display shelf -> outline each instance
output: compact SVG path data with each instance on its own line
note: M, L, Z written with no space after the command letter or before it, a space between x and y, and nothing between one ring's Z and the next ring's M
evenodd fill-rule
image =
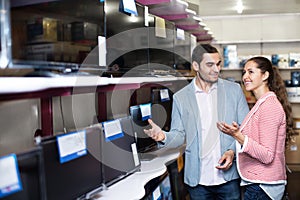
M139 86L144 83L154 83L174 81L181 80L189 80L192 78L180 77L136 77L114 78L110 78L95 76L81 76L77 77L68 77L48 78L44 78L36 77L32 78L16 77L5 77L0 79L0 95L6 95L11 94L39 92L50 89L69 88L93 87L102 86L108 86L105 90L112 89L117 89L114 87L108 87L114 85L123 85L123 87L118 87L121 89L128 89L140 87Z
M32 77L28 78L20 77L4 77L0 79L0 94L22 93L27 92L35 92L53 88L76 87L98 86L109 85L109 79L105 77L93 76L79 76L77 77L66 77L48 78Z
M106 200L119 199L134 200L143 198L145 194L145 190L144 186L151 180L164 174L167 170L167 164L177 159L182 153L185 147L185 146L180 147L182 148L166 150L162 149L156 152L158 156L152 160L148 161L141 161L141 170L132 174L120 181L107 188L107 189L102 191L98 194L92 199L99 200Z
M68 96L76 94L93 93L97 93L98 97L98 102L103 102L98 105L98 114L99 112L98 120L102 121L106 120L107 111L106 104L106 93L110 91L138 89L145 86L150 87L156 86L158 85L169 86L178 81L188 83L191 78L181 77L134 77L112 78L93 76L81 76L76 77L5 77L0 79L0 101L6 101L26 99L34 99L32 98L40 99L41 109L41 125L42 131L41 136L48 136L53 135L53 126L52 97L61 96Z

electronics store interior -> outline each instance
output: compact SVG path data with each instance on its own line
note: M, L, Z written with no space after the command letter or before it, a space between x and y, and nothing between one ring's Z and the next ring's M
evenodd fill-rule
M249 58L256 55L265 56L278 68L284 80L293 115L293 129L298 133L300 128L300 2L296 0L274 1L268 0L90 0L0 0L1 17L0 68L0 200L69 200L73 199L110 200L190 200L189 194L184 182L185 152L185 144L177 148L163 148L143 131L151 128L147 120L151 118L164 132L171 130L173 95L192 82L196 74L191 65L192 50L199 44L210 44L217 48L222 58L220 77L237 83L241 83L244 62ZM285 152L287 171L286 191L290 199L300 199L300 192L298 188L300 181L300 136L295 136ZM245 90L241 85L250 109L257 101L251 92Z

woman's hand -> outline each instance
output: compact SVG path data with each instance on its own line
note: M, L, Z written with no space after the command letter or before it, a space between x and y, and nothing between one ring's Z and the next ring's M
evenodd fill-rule
M224 133L233 137L241 144L245 143L244 142L245 136L243 135L242 134L239 128L239 126L236 122L232 122L232 125L230 125L224 122L217 122L217 128Z

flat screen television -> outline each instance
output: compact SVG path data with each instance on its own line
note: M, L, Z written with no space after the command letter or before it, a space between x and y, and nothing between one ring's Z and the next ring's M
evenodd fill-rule
M168 131L170 130L171 122L172 105L173 101L173 92L167 88L161 87L163 88L153 88L151 91L151 101L152 105L151 112L153 121L163 129L163 130ZM168 93L168 99L162 99L161 94L160 95L161 90L166 90Z
M107 59L106 59L108 67L108 74L123 76L132 76L143 75L148 72L149 53L148 48L148 27L145 26L145 13L144 6L137 4L136 5L138 16L131 15L121 10L120 9L121 0L109 0L104 2L107 9L106 16L106 37Z
M144 133L144 129L150 129L151 127L148 122L147 120L143 120L140 108L140 105L134 105L129 107L129 111L131 116L133 120L133 126L135 133L136 131L137 145L137 151L142 154L156 150L157 146L157 144L154 140Z
M89 198L97 192L101 191L103 182L102 172L100 140L101 130L98 125L84 129L86 130L86 136L87 154L64 163L60 163L57 141L57 136L53 136L48 138L43 138L40 144L43 150L45 173L47 197L48 200L85 198Z
M45 180L44 167L42 152L41 148L37 147L28 151L17 154L17 159L18 167L21 179L22 187L23 189L20 191L7 196L2 199L4 200L21 200L19 199L26 200L46 200Z
M128 117L119 118L120 124L123 132L123 136L107 141L103 131L101 142L101 146L103 169L103 175L105 185L109 186L117 182L136 171L140 169L140 161L137 153L136 146L136 142L133 128L132 119L129 115Z
M191 38L190 33L189 33L186 31L184 31L183 37L179 37L177 34L177 28L176 30L176 34L174 42L175 63L174 67L175 69L183 72L186 71L190 71L191 69Z
M161 37L156 34L156 28L155 30L156 23L155 16L153 19L149 21L149 51L150 59L149 57L150 67L150 71L152 72L156 70L163 70L171 72L169 73L173 72L174 68L174 47L175 29L175 25L173 22L165 20L165 29L166 37Z
M11 0L11 27L12 49L12 62L10 68L27 68L39 70L49 70L67 73L68 72L77 72L83 68L92 68L99 69L98 42L98 36L105 36L104 15L104 3L98 0L36 0L27 1Z

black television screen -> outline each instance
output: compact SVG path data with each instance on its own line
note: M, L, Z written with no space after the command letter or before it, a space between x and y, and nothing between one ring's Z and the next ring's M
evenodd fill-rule
M140 105L132 105L134 106L130 106L129 111L131 116L133 120L133 126L135 133L136 131L137 145L137 151L140 153L145 153L153 151L157 149L157 144L154 140L144 133L144 129L150 129L151 127L148 122L147 120L143 120L140 108Z
M59 160L59 155L57 141L57 137L43 138L40 144L43 150L43 154L45 166L47 200L68 199L74 199L91 195L95 192L101 191L103 182L102 175L101 153L100 144L101 129L98 125L84 129L86 130L86 136L87 154L70 161L61 164Z
M17 154L17 158L19 173L20 173L21 181L23 189L20 191L12 194L3 198L3 200L21 200L19 199L26 200L46 200L45 179L43 160L41 148L38 147L31 150Z
M155 26L157 26L156 23L155 16L154 19L149 21L149 41L150 69L151 71L156 70L173 70L174 68L174 46L175 28L175 24L172 22L165 20L165 31L166 37L161 37L156 34L156 30ZM161 31L164 29L160 29Z
M79 70L80 67L98 67L99 63L98 54L98 36L105 36L104 23L104 3L97 0L47 0L29 1L21 3L19 0L11 0L11 24L12 46L12 56L13 62L11 68L35 68L39 69L46 68L57 70Z
M129 76L135 76L139 74L143 75L148 72L148 27L145 26L145 9L142 5L136 4L138 15L130 15L120 10L120 0L109 0L104 2L107 9L106 16L106 37L107 59L108 71L113 74L117 74Z
M178 70L185 70L190 71L191 69L191 38L190 33L189 33L186 31L185 30L183 35L182 33L182 37L179 37L177 34L181 31L176 29L176 34L174 45L175 61L175 69Z
M166 88L153 88L151 92L151 95L152 99L151 98L152 105L151 109L152 119L157 125L163 129L163 130L168 131L170 130L171 122L172 103L173 97L173 92L170 90ZM163 90L168 93L168 98L162 98L161 95L161 90Z
M101 143L103 168L104 181L107 186L111 185L116 182L138 170L140 167L140 161L137 153L136 146L136 142L131 117L125 117L119 119L121 127L123 132L123 136L107 141L103 131Z

